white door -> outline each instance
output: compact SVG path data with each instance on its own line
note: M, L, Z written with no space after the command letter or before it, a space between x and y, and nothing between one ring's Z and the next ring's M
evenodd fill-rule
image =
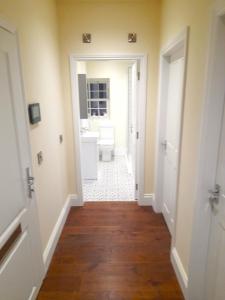
M168 83L167 103L165 121L165 131L164 138L162 142L162 147L164 148L163 177L163 190L162 194L163 200L163 214L171 234L173 234L174 218L176 202L177 183L178 171L178 167L180 135L181 122L182 98L183 75L184 61L184 57L171 61L169 66Z
M128 69L128 154L129 172L135 176L136 153L136 109L137 87L137 64L135 63L130 67Z
M28 137L26 125L25 105L23 100L23 96L16 38L15 34L11 33L0 28L0 136L0 208L0 300L23 300L34 299L35 295L43 277L43 264L41 254L41 247L34 197L33 192L29 195L28 190L27 177L30 173L31 162L30 158ZM28 181L32 186L32 177Z
M217 164L217 169L215 190L210 191L209 195L212 208L212 215L210 235L209 243L208 262L206 275L206 288L205 295L204 299L209 300L225 300L225 111L223 117L223 121L221 133L220 147L219 152Z

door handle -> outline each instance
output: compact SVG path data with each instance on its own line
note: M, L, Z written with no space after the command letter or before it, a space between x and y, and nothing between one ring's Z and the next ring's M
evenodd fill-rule
M219 204L220 190L221 189L220 185L216 184L214 189L211 189L207 192L209 192L209 201L212 211L215 211L215 206Z
M164 151L166 151L167 147L167 141L165 139L162 143L161 141L161 145Z
M35 177L31 176L30 172L30 168L28 168L30 167L26 168L27 182L27 187L28 197L31 198L32 198L32 194L34 191L34 186L33 188L34 182L34 178Z

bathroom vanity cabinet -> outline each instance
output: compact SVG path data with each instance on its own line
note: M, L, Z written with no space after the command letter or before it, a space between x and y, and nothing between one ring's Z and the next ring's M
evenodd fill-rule
M85 132L81 134L81 159L82 175L82 179L85 180L97 180L98 174L98 160L99 156L98 149L98 141L99 133L97 132Z

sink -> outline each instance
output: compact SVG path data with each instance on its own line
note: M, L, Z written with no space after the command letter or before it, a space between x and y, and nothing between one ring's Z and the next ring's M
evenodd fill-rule
M82 132L81 135L81 142L97 142L98 137L99 139L99 134L98 132L86 131L84 132Z

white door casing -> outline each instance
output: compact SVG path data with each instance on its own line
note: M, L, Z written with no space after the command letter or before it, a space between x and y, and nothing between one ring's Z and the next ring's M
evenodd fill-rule
M79 55L72 54L70 57L70 66L72 97L72 105L73 121L74 131L75 153L75 167L76 177L77 195L81 205L83 205L83 196L81 174L81 163L80 159L81 155L80 142L80 113L79 106L78 83L76 79L77 69L77 62L82 61L123 60L136 61L138 66L140 70L140 79L137 84L137 96L136 117L137 115L136 124L136 129L139 133L139 137L136 143L136 182L138 186L136 193L137 200L139 205L145 205L144 193L144 189L145 159L145 130L147 91L147 74L148 62L147 55L143 54L108 54L86 55Z
M0 259L0 299L9 300L23 300L34 299L37 293L43 278L44 270L43 262L41 252L41 245L36 204L34 194L28 197L27 170L31 173L31 159L29 142L26 119L24 97L16 34L0 27L0 104L1 108L0 113L0 134L1 138L0 157L0 178L0 250L3 251L13 234L17 233L15 240Z

